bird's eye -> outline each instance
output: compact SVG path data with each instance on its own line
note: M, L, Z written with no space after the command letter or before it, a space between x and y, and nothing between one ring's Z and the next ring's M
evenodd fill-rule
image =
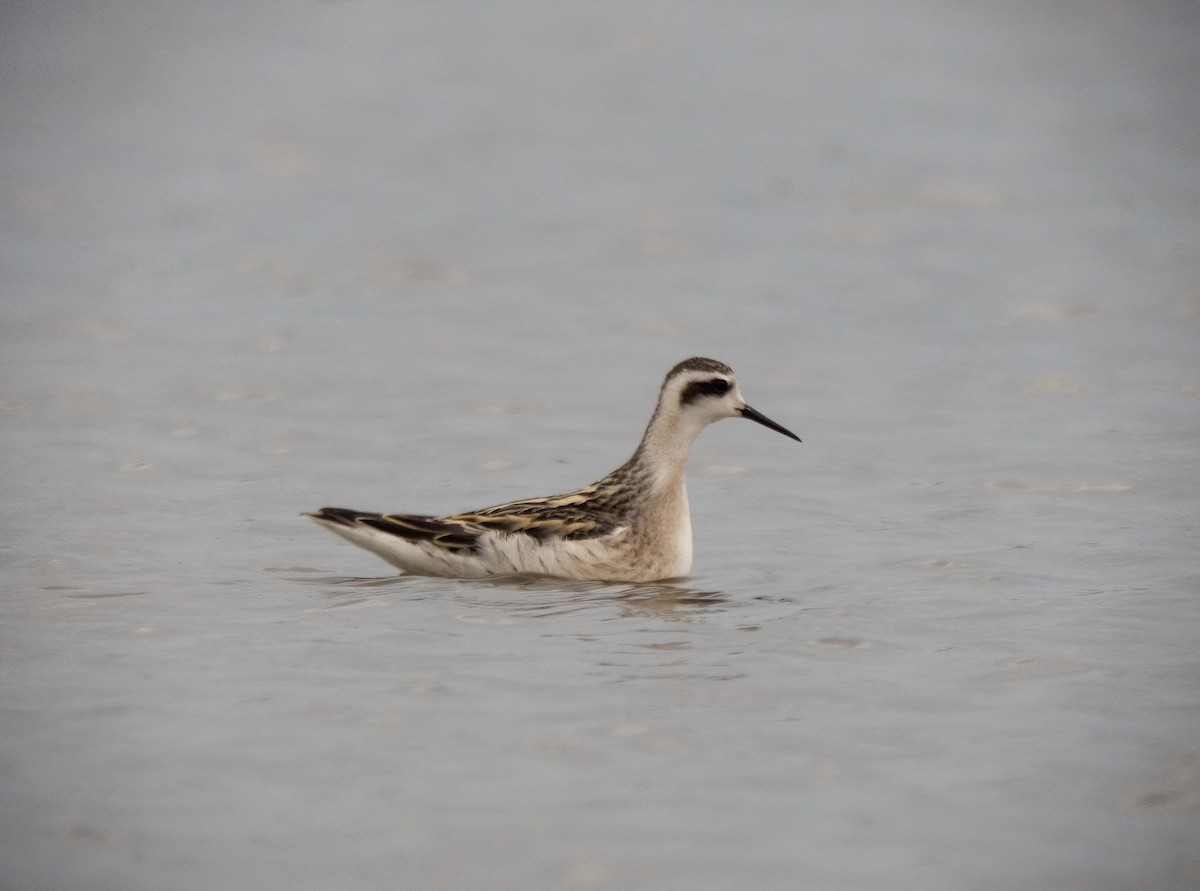
M729 391L731 385L729 381L723 378L714 378L709 383L710 390L717 394L723 394Z

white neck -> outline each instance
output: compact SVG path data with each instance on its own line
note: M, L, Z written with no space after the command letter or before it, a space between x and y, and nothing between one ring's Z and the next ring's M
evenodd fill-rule
M708 420L689 412L683 412L673 406L665 410L661 403L656 409L639 445L626 466L644 472L655 489L682 487L686 466L692 446L702 429L708 424Z

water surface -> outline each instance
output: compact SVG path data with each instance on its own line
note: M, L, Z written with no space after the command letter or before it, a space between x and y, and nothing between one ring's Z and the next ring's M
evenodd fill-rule
M1200 231L1194 9L1183 3L793 5L263 3L224 8L104 3L61 16L39 6L5 12L0 403L5 516L0 621L0 854L5 886L22 889L461 888L1177 889L1200 885L1200 565L1197 560ZM386 565L299 518L318 505L441 513L576 487L614 468L633 450L666 369L695 353L731 362L752 405L802 435L802 445L740 421L714 425L695 446L689 479L697 552L694 576L674 587L392 578Z

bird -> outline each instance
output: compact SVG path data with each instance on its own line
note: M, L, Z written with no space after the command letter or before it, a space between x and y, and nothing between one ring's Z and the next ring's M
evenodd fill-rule
M693 357L679 362L668 372L660 388L655 409L636 449L626 462L596 482L565 494L518 500L448 516L368 512L328 506L304 515L336 534L372 552L409 575L437 576L463 579L514 576L538 576L611 582L645 583L687 577L693 562L692 527L684 474L690 451L700 431L717 420L734 417L746 418L799 442L800 437L746 404L731 366L709 358Z

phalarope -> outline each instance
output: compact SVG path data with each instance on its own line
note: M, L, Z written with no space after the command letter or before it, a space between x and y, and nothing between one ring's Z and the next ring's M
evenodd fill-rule
M693 443L703 427L723 418L743 416L800 442L798 436L745 404L731 367L711 359L695 357L678 363L665 377L654 412L639 445L627 462L597 482L562 495L524 499L450 516L384 514L329 507L305 515L410 574L470 578L528 574L591 580L645 582L686 576L692 565L692 529L683 472Z

